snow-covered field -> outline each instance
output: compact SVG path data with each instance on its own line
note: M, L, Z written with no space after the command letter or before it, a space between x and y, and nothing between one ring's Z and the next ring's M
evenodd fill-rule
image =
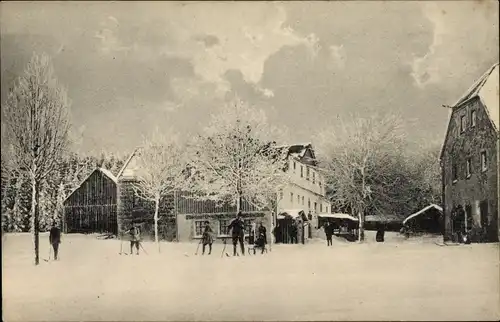
M49 254L47 234L41 236L41 263L39 267L32 266L31 237L27 234L10 234L2 236L3 276L3 320L241 320L499 320L499 244L485 244L439 247L431 240L405 241L389 234L386 243L374 243L370 233L365 244L349 243L336 240L333 247L328 247L322 242L314 241L307 245L275 245L272 251L266 255L221 258L222 245L215 245L211 256L194 256L197 244L179 243L163 243L160 255L155 250L154 244L143 243L149 255L143 253L139 256L119 256L120 242L116 240L97 240L95 236L64 235L60 251L61 260L46 262ZM128 244L124 243L124 249L128 250Z

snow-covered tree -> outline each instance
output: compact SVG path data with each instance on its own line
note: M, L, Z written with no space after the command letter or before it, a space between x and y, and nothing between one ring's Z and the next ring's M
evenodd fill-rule
M137 181L133 184L134 191L139 198L154 203L154 229L155 241L160 253L160 248L158 232L159 210L160 202L163 198L184 186L186 177L184 173L187 165L185 155L180 146L178 137L172 132L162 134L157 128L150 137L143 139L143 143L136 153L137 159L140 166L140 170L137 175Z
M327 180L327 187L329 198L336 209L347 209L359 218L359 241L364 240L364 218L367 210L376 210L381 207L380 212L384 212L383 206L395 201L398 188L402 186L401 178L404 171L404 134L402 130L402 121L398 116L382 113L372 113L368 115L356 115L346 121L340 119L339 124L335 124L319 136L321 167Z
M15 169L28 175L31 181L32 189L31 226L35 251L35 265L39 265L39 201L40 185L43 179L53 173L60 158L67 146L68 140L69 123L68 110L70 105L66 90L57 82L50 58L46 55L34 54L25 69L24 74L19 77L10 91L5 102L2 106L3 110L3 120L6 127L5 137L10 147L8 161L11 169Z
M279 130L268 124L266 115L263 111L236 99L224 106L219 113L213 114L209 124L204 130L202 135L190 144L190 174L190 188L198 198L231 204L240 212L243 199L259 209L270 208L275 203L277 192L290 181L284 170L285 166L286 151L277 147L273 140L280 135Z

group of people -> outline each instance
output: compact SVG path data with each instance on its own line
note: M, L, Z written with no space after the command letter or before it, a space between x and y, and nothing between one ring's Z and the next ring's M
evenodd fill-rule
M231 221L227 228L231 233L233 248L233 256L238 256L237 247L239 243L242 255L245 255L244 237L246 228L242 216L240 211L235 218ZM249 231L249 244L253 244L255 248L260 248L262 253L264 253L267 242L267 230L261 221L257 230L258 231ZM209 221L206 221L200 243L202 243L202 255L205 254L206 247L208 244L209 250L208 254L210 255L212 250L212 245L214 241L214 233L210 225Z

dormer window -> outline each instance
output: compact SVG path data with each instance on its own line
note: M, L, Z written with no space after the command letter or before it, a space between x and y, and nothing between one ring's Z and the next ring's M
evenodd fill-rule
M468 158L466 161L466 177L469 178L471 177L472 171L472 163L471 158Z
M471 127L475 127L476 125L476 110L472 110L471 113Z
M460 131L461 133L465 132L466 126L466 116L464 115L463 114L460 118Z
M486 151L482 151L481 154L481 171L483 171L483 172L487 170L488 166L487 162L487 158Z

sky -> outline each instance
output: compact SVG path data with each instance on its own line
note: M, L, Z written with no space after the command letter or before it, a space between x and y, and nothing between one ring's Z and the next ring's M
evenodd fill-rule
M381 110L397 113L403 117L408 140L414 142L442 140L447 124L448 110L441 105L452 105L482 73L499 60L499 7L497 1L421 2L299 2L161 2L45 3L15 2L1 3L1 102L15 78L21 73L33 52L45 52L51 56L58 79L67 89L72 102L71 117L74 133L78 133L74 148L83 152L110 151L128 153L156 127L174 129L182 137L189 137L207 124L209 114L236 95L253 105L265 110L271 123L288 129L289 142L313 142L317 133L335 126L337 120L353 113L361 115Z

